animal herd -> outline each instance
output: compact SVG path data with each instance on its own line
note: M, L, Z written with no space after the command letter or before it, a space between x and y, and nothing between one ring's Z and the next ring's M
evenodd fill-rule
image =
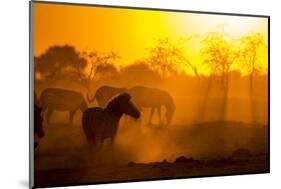
M155 109L158 113L159 124L162 124L161 113L161 107L164 106L166 110L165 113L166 124L170 124L175 111L175 105L172 96L166 91L155 88L151 88L140 86L136 86L129 89L123 88L119 88L108 86L102 86L96 90L96 94L91 97L87 96L87 100L89 104L96 101L98 107L89 107L85 99L81 93L75 91L58 88L48 88L42 91L38 99L35 93L34 100L34 120L35 144L35 149L38 145L38 140L44 136L43 122L47 124L50 124L51 117L54 111L69 111L69 122L72 123L75 114L79 109L82 113L82 127L89 146L96 147L103 143L105 139L111 139L111 143L113 143L116 136L121 117L125 114L136 119L140 119L142 108L150 108L150 114L148 124L151 124L152 119Z

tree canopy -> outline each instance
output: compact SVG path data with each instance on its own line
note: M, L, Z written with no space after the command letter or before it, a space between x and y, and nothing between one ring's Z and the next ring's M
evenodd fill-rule
M46 52L39 56L34 58L35 66L35 72L39 72L42 77L48 79L58 79L62 77L66 77L66 75L72 74L76 75L78 74L77 69L79 67L83 69L86 67L87 63L85 59L81 57L80 56L79 54L73 46L66 45L64 46L52 46L48 48Z

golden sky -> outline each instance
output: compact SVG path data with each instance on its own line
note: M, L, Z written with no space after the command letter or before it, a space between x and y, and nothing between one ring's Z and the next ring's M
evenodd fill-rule
M251 32L260 32L264 37L267 42L268 34L268 23L267 18L248 17L190 13L168 12L148 10L139 10L115 8L105 8L89 6L66 5L39 3L34 3L34 55L37 56L44 52L50 45L63 45L67 44L75 46L79 51L90 50L95 50L103 52L113 51L118 53L121 57L118 64L129 64L147 55L148 48L152 47L156 39L168 37L173 40L185 39L192 35L197 34L203 36L212 31L223 31L233 38L238 38ZM200 39L194 39L186 43L185 50L187 56L191 62L202 62L202 58L199 55L201 46Z

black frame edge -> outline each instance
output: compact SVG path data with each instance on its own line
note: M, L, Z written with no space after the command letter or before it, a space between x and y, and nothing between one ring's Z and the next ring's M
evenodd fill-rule
M33 93L34 85L34 80L33 76L34 71L33 60L33 28L34 30L33 23L34 16L33 11L33 6L34 2L32 0L30 1L29 2L29 188L34 188L34 107L34 91Z

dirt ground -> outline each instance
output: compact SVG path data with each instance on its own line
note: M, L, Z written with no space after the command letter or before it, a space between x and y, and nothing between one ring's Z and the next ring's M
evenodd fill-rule
M174 163L164 162L144 164L140 164L130 163L126 165L106 165L102 167L94 166L86 168L61 169L43 170L35 170L35 186L39 187L42 186L53 186L77 184L87 184L115 182L138 181L142 180L165 179L193 177L203 176L226 175L236 174L259 173L264 173L269 171L268 166L268 160L267 156L261 156L257 158L242 160L224 159L204 161L200 160L195 160L188 162Z
M184 126L175 126L167 128L153 126L133 126L129 128L125 126L120 128L115 146L114 156L109 147L105 144L104 150L97 161L97 156L89 153L82 130L80 125L76 124L53 123L49 125L45 125L46 136L40 143L35 152L35 187L80 184L86 184L114 182L179 178L205 176L238 174L257 173L262 173L269 172L268 141L268 127L265 125L253 125L236 122L209 122Z

